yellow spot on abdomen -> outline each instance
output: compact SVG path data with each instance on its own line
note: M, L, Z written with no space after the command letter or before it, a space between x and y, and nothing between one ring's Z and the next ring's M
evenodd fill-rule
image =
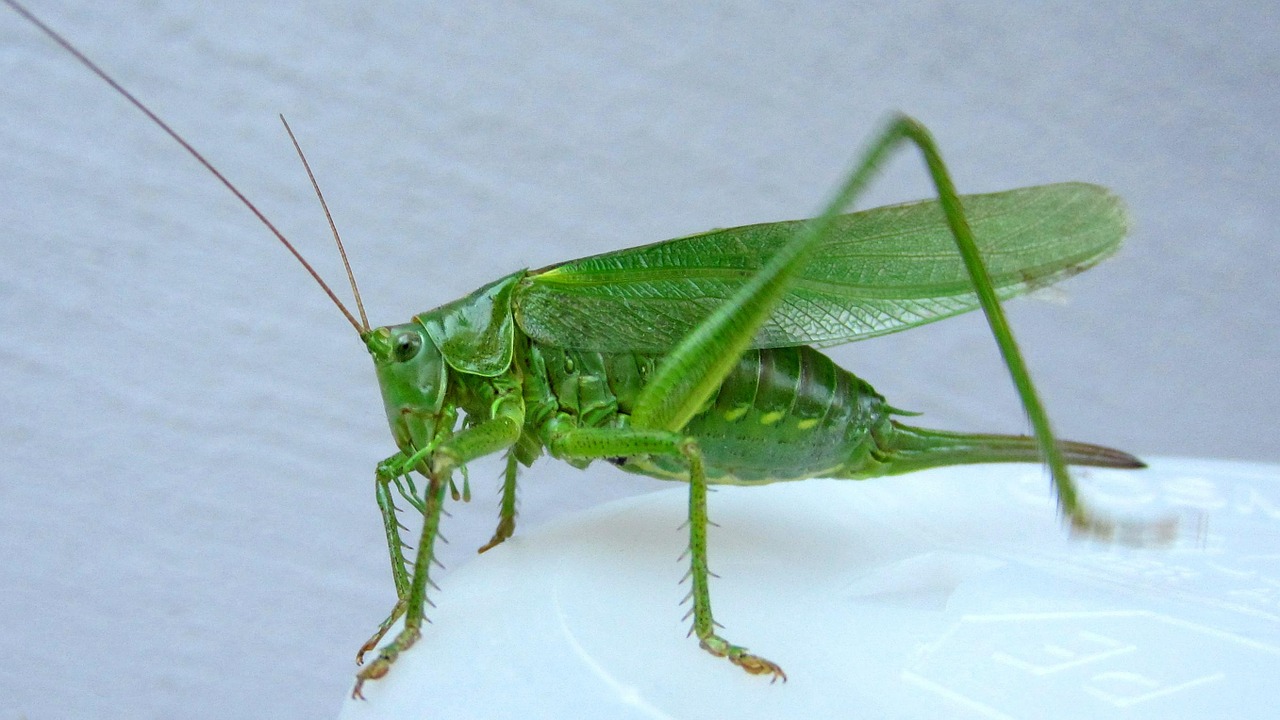
M816 418L808 418L799 421L797 424L797 428L801 430L807 430L812 428L818 424L820 419Z
M776 423L784 417L786 411L779 410L766 413L761 417L760 422L764 425L771 425Z
M750 405L744 404L745 405L740 405L724 413L724 419L729 422L733 422L742 418L750 409Z

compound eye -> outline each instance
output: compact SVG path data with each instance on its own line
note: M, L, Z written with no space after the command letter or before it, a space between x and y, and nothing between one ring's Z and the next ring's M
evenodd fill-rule
M412 359L418 354L422 344L421 339L416 333L408 332L398 336L395 340L392 356L394 361L402 363Z

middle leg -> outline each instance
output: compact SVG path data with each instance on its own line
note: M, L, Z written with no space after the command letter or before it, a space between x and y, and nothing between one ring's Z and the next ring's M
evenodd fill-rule
M666 431L604 428L580 428L554 435L549 447L556 456L589 459L649 454L677 455L684 457L689 469L688 529L689 535L688 556L691 564L687 574L692 586L686 599L691 600L693 623L689 633L698 636L702 648L714 655L725 658L752 674L771 674L775 681L780 677L785 683L786 675L777 664L731 643L717 633L710 600L707 542L707 494L708 486L702 454L695 439Z

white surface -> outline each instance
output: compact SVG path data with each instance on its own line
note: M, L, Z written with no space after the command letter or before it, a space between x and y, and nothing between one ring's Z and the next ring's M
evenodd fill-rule
M512 270L724 225L807 216L822 203L878 120L895 108L915 113L933 129L965 193L1077 178L1111 185L1131 202L1136 230L1124 254L1064 286L1069 305L1022 301L1010 306L1017 331L1062 435L1143 452L1280 460L1273 405L1277 398L1275 301L1278 73L1275 3L789 3L767 11L730 3L696 5L536 3L284 3L77 3L46 1L34 8L119 76L234 177L334 280L341 278L320 213L274 114L284 111L301 136L346 236L375 322L397 322ZM392 450L368 360L336 312L249 215L154 128L10 12L0 12L0 437L0 589L0 712L13 716L225 717L232 697L247 716L313 717L334 712L347 689L352 652L386 610L391 592L370 481L374 464ZM926 411L925 422L944 427L1018 432L1021 418L980 318L968 317L842 349L836 356L902 407ZM602 500L662 487L600 467L584 474L547 462L525 476L521 530ZM492 461L472 468L479 500L447 521L446 563L454 565L487 539L495 521ZM873 204L929 194L916 160L904 157L875 188Z
M783 665L790 681L772 686L698 650L676 605L688 587L674 583L688 566L675 560L685 544L683 488L610 503L516 539L451 574L419 646L403 657L385 680L365 685L366 702L349 701L342 718L920 718L1137 719L1274 718L1280 672L1280 466L1161 459L1143 473L1094 471L1085 481L1092 497L1121 514L1182 514L1192 527L1168 549L1129 549L1070 541L1056 524L1043 472L1026 466L985 466L929 471L877 484L822 481L720 490L710 498L711 531L712 601L725 636ZM1197 540L1196 515L1209 522Z

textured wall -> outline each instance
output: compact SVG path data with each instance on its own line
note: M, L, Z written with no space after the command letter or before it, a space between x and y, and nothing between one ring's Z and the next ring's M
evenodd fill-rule
M34 8L145 99L236 181L336 284L341 279L323 220L275 115L283 111L299 133L344 233L375 324L401 321L510 270L721 226L807 216L823 202L879 119L899 108L929 124L966 193L1079 178L1109 185L1131 202L1136 231L1121 256L1062 287L1064 303L1021 300L1010 307L1016 329L1061 434L1145 453L1280 460L1272 419L1277 205L1277 12L1273 3L786 3L787 10L744 10L739 3L685 4L459 3L428 11L415 2L249 3L240 8L164 2L105 6L47 1ZM337 708L354 648L391 604L371 483L373 464L392 450L364 351L324 297L246 211L158 131L11 12L0 13L0 394L3 398L0 506L2 652L14 662L0 669L4 708L35 716L72 716L112 703L136 716L223 716L225 698L252 699L262 716L310 716ZM1020 431L1021 416L980 318L970 317L842 349L836 356L902 407L920 410L937 426ZM527 523L658 486L599 467L586 474L549 463L528 474L522 503ZM496 461L473 467L479 502L453 511L445 560L458 562L489 536ZM917 160L904 156L874 188L874 203L928 195Z

